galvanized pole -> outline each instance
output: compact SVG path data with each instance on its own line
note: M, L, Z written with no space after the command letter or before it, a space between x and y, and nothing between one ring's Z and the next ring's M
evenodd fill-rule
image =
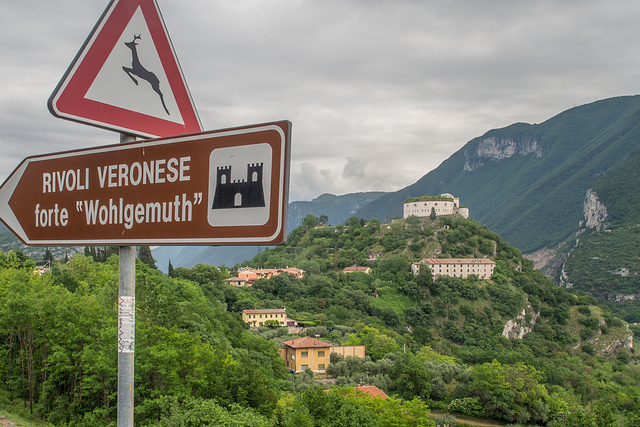
M133 427L134 389L134 359L135 337L135 270L136 246L119 246L119 287L118 310L118 383L117 406L117 427ZM135 137L124 134L120 134L120 143L135 141Z

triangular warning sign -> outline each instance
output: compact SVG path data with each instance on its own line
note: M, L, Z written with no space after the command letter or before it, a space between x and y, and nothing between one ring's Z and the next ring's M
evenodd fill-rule
M48 102L49 111L55 116L146 138L151 138L201 132L202 127L157 4L155 0L112 0L51 96Z

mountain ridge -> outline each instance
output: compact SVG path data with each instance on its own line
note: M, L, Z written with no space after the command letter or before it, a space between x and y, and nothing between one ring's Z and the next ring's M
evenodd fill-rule
M356 216L386 220L402 214L402 201L408 197L439 194L443 192L454 194L471 210L471 216L498 233L525 253L556 246L574 234L582 218L584 197L589 186L600 176L618 166L640 141L640 96L612 98L573 108L557 115L540 124L515 123L504 128L491 130L469 142L440 165L413 184L393 193L382 196L358 211Z

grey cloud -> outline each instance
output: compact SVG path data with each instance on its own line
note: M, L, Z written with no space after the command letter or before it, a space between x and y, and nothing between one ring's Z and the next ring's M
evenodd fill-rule
M478 1L280 0L241 2L234 0L157 0L205 129L217 129L288 118L293 124L291 198L308 200L326 192L341 194L354 191L393 190L411 184L463 146L468 141L492 128L505 126L518 121L539 122L577 104L613 96L638 93L637 74L640 64L635 45L640 36L640 3L633 0L562 2L547 0L532 2ZM0 46L0 148L4 154L0 177L8 175L21 159L29 155L118 142L115 133L54 119L45 108L47 99L106 6L105 0L4 1L0 38L11 41Z
M365 175L365 169L368 163L364 160L359 158L355 158L346 157L347 162L344 167L343 172L343 176L348 179L351 178L363 178Z

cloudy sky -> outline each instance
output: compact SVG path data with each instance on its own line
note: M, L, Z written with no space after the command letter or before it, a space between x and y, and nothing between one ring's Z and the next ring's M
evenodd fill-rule
M289 0L157 0L205 130L211 130L284 119L293 122L291 200L309 200L325 192L336 194L375 190L393 191L415 182L477 135L518 121L538 123L574 106L614 96L640 93L640 1L565 1ZM107 0L0 0L0 180L4 180L25 156L119 142L116 133L55 118L47 110L46 101L106 7Z

